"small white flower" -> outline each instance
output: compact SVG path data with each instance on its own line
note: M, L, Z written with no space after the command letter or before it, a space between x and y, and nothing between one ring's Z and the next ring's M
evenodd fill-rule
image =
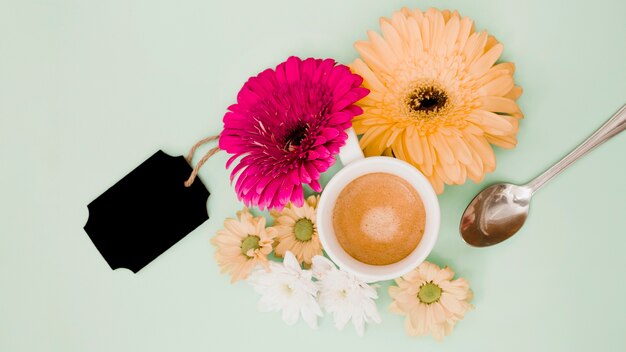
M327 312L333 314L335 326L338 330L342 330L351 319L358 334L362 336L364 332L365 323L375 322L380 323L381 319L377 310L375 300L378 296L375 288L359 280L353 275L339 269L329 260L322 256L315 256L312 261L312 266L313 276L318 280L316 283L320 289L319 302L321 307Z
M317 317L323 315L316 299L318 288L312 280L312 272L308 270L303 270L293 254L287 250L285 254L283 263L270 262L270 272L258 267L247 280L261 297L257 306L261 312L282 311L282 319L289 325L295 324L300 316L312 328L317 328Z

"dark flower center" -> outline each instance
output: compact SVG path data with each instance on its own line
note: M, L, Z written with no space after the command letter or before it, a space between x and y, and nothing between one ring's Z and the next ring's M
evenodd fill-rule
M285 149L290 151L294 149L295 147L300 146L302 141L305 137L309 126L300 124L291 130L287 135L285 139L284 146Z
M439 87L431 85L427 85L418 87L409 93L406 99L406 102L410 110L416 113L436 113L445 107L449 100L446 92Z

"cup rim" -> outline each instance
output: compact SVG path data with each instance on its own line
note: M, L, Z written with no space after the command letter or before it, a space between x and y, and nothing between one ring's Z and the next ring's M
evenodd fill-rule
M346 165L333 176L322 192L317 209L316 221L318 234L323 247L328 256L342 269L352 274L366 282L373 282L394 279L402 276L414 269L425 260L432 250L438 238L440 223L440 210L437 196L431 184L421 172L409 163L392 157L380 156L361 159ZM380 266L363 263L350 256L336 240L331 218L336 200L340 192L353 180L364 175L377 172L389 173L400 177L407 181L419 194L425 209L426 219L424 234L417 247L405 258L395 263Z

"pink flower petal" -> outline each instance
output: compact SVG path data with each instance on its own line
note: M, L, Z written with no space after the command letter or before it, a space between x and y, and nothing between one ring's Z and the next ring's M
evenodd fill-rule
M302 77L305 79L312 79L316 69L316 60L312 58L307 58L309 59L305 59L302 63L302 68L301 73L302 71Z
M300 59L294 56L288 58L285 65L285 72L287 80L287 82L291 83L295 83L299 81L301 79L300 72Z
M302 166L299 169L300 175L300 179L301 179L303 183L310 183L312 179L309 173L307 172L306 167Z
M297 207L302 207L304 204L304 196L303 189L301 184L297 184L294 188L291 195L291 202Z
M310 182L309 185L315 192L321 192L322 190L322 188L318 180L314 180Z

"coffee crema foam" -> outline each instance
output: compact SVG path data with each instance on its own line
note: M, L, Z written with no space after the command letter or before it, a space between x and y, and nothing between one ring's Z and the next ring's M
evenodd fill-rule
M400 219L396 214L392 207L375 207L366 211L361 218L360 227L361 232L362 232L373 240L380 241L385 241L392 240L399 228Z
M352 181L340 192L333 210L333 226L338 242L347 253L354 258L364 263L374 265L386 265L395 263L405 258L417 247L424 233L426 215L423 203L418 193L406 180L392 174L379 172L364 175Z

